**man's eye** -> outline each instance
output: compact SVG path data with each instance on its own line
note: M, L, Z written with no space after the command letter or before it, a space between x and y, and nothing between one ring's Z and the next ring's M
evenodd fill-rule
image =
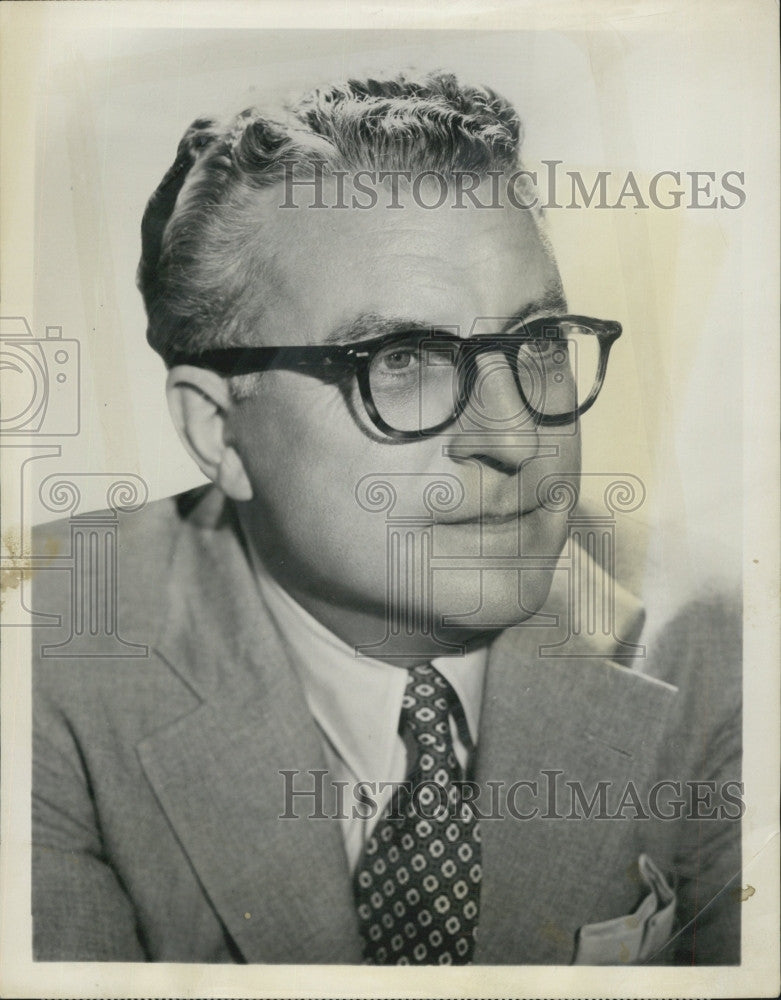
M411 346L397 346L382 352L375 358L375 365L379 364L385 371L399 372L408 371L417 365L418 357L418 353L417 349Z
M392 369L400 369L407 368L412 362L412 355L410 351L395 351L384 356L384 362L387 368Z

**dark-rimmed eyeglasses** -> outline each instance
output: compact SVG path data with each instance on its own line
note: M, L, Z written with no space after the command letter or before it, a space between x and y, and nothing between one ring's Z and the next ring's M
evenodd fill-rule
M469 403L478 410L490 402L492 376L509 366L528 418L543 426L559 426L574 422L593 405L603 385L610 349L623 330L620 323L576 315L537 318L508 333L485 334L463 338L448 332L434 330L401 332L346 345L235 347L209 350L197 355L180 354L172 359L171 364L190 364L230 376L283 369L295 371L333 383L355 378L367 414L375 426L386 435L397 440L410 440L438 434L460 418Z

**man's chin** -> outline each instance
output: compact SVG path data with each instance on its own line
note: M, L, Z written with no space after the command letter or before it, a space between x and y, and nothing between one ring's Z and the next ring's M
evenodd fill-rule
M517 625L533 617L543 606L549 594L553 577L552 567L519 570L495 568L472 571L460 570L439 576L435 572L433 582L433 617L439 631L450 636L457 634L474 637Z
M366 612L362 618L359 641L351 641L359 653L393 662L409 657L430 659L438 655L457 655L471 647L490 642L500 631L532 619L546 601L553 577L552 569L525 569L520 575L517 569L498 569L435 571L430 574L430 587L421 601L420 591L398 595L396 601Z

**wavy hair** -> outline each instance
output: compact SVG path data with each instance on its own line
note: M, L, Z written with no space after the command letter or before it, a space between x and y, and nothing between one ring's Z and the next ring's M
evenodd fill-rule
M255 108L246 109L226 123L200 118L189 127L179 144L175 161L148 202L142 223L142 253L136 277L148 317L147 340L168 364L173 354L256 341L264 288L278 287L272 253L262 252L263 230L258 193L282 181L286 162L303 169L436 171L448 177L460 171L512 170L518 163L522 132L519 116L507 101L486 87L460 85L453 74L435 73L420 79L358 80L316 89L278 118L265 117Z

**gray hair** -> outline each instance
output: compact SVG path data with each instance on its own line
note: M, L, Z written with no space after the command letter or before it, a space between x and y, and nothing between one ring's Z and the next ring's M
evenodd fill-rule
M436 171L446 176L467 170L483 176L489 170L510 171L518 165L522 133L520 118L507 101L486 87L460 85L453 74L435 73L420 79L358 80L313 90L285 114L270 119L251 107L224 124L210 119L197 119L182 136L174 163L150 199L142 221L142 254L136 277L148 317L147 340L169 365L174 355L257 341L259 288L274 284L273 255L259 253L263 231L258 215L258 192L281 182L288 163L305 170L343 170Z

